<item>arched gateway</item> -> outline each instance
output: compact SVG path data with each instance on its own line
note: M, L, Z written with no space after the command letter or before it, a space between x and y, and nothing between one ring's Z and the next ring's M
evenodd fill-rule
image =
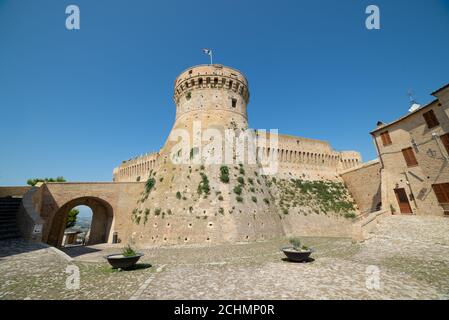
M90 245L109 242L108 241L111 231L113 219L113 208L109 203L102 199L95 197L91 197L87 196L71 200L60 207L54 215L50 224L50 228L46 242L51 245L58 247L61 247L68 216L70 210L80 205L84 205L90 207L92 211L92 219L89 238L87 245Z

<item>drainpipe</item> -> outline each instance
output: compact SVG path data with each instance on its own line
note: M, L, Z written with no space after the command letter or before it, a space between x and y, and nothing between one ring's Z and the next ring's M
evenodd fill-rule
M378 144L378 143L374 134L372 133L370 133L374 141L376 149L378 156L379 159L381 163L382 169L384 169L384 165L383 160L381 156L380 151Z
M446 161L448 161L449 160L448 158L443 151L439 142L438 136L434 131L432 134L432 137L435 141L439 149L442 156L445 160Z

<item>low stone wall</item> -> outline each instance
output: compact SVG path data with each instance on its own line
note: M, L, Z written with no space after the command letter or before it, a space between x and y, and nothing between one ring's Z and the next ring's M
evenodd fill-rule
M19 211L17 215L17 223L20 231L24 239L35 242L40 242L42 239L42 230L44 222L41 218L39 212L38 212L41 200L41 188L39 183L39 186L31 187L29 189L23 196L23 199Z
M365 240L369 238L369 234L375 232L377 225L382 218L392 213L389 209L383 209L383 210L367 213L364 214L356 218L353 223L352 230L352 238L357 241L361 241Z
M0 187L0 198L3 197L23 197L24 194L32 188L29 186L8 186L6 187Z
M333 237L340 237L351 238L353 233L352 228L352 221L349 219L335 215L324 215L310 214L306 216L301 214L290 214L283 217L283 223L285 234L288 236Z
M380 174L381 166L380 161L376 159L356 168L351 169L340 173L343 180L351 195L356 202L360 212L372 212L378 210L381 202L381 178Z

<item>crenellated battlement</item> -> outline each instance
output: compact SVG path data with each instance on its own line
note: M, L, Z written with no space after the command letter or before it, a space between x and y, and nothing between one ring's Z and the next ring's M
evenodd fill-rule
M250 94L248 87L248 82L243 74L238 70L220 65L200 65L192 67L184 71L176 78L174 86L174 100L177 106L177 118L182 114L190 111L201 110L224 110L228 109L232 111L242 113L246 118L246 107L249 101Z

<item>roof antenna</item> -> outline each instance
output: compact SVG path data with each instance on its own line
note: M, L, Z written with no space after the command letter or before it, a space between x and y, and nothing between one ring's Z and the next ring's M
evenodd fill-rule
M422 106L418 103L417 103L414 97L414 93L412 89L409 89L407 93L407 94L409 97L410 101L410 105L409 112L413 112L419 109Z

